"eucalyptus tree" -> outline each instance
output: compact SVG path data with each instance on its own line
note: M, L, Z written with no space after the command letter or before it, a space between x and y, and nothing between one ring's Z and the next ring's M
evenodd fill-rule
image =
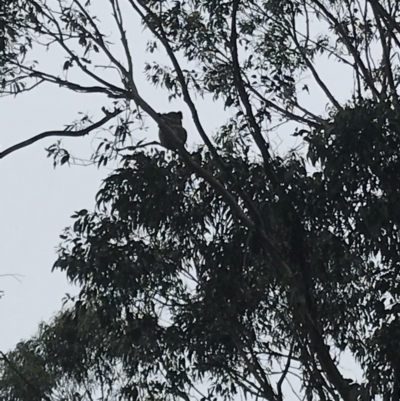
M49 398L61 379L83 384L99 365L112 377L117 370L127 381L118 390L123 397L217 400L245 396L277 401L290 397L290 391L309 400L399 399L399 333L399 150L399 5L397 1L273 0L232 0L226 1L104 0L100 2L19 0L8 4L14 17L1 23L11 28L2 35L3 94L19 94L45 83L104 97L104 118L94 123L87 116L64 131L46 132L2 152L0 158L47 135L72 136L86 135L112 120L115 128L92 156L93 163L105 164L112 158L120 163L98 192L94 211L82 210L75 213L73 225L65 230L54 266L82 288L73 305L34 339L38 342L25 356L17 349L3 358L2 396L6 399L27 399L12 389L28 386L20 374L27 354L41 359L50 384L41 392ZM171 100L183 99L185 120L190 116L202 142L192 149L178 146L176 151L158 152L147 141L127 146L132 127L146 114L173 136L172 130L138 87L134 51L135 39L128 29L140 20L150 35L147 52L165 54L167 62L147 62L143 72L149 83L166 90ZM214 136L207 132L196 99L210 95L231 114ZM65 56L61 73L50 73L28 58L30 47L60 48ZM278 124L280 132L295 136L304 148L277 153L271 137ZM108 39L94 9L108 6L118 40ZM58 164L72 160L68 150L57 144L47 150ZM355 360L362 376L358 381L342 368L341 356ZM338 88L347 72L352 78L346 100L338 97ZM325 110L315 110L308 100L324 98ZM94 63L100 57L107 61L108 70ZM38 371L33 366L28 371L34 378ZM343 75L331 78L336 67Z

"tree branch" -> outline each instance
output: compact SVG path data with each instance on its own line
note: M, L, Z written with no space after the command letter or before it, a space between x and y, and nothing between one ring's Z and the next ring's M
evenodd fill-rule
M246 91L242 78L238 55L237 42L237 30L236 26L237 14L239 6L239 0L234 0L232 6L230 47L233 65L233 76L237 86L239 97L245 108L248 119L251 127L254 140L261 152L267 173L269 177L273 182L276 181L275 176L270 163L271 159L268 149L268 145L263 137L259 126L255 118L250 102L249 97Z
M277 387L278 397L279 401L283 401L283 398L282 385L289 371L290 366L292 361L292 357L294 346L294 341L293 339L290 348L288 357L286 362L285 367L280 378L277 383Z
M31 145L36 142L45 138L54 136L69 137L80 137L84 136L88 134L92 131L100 127L123 111L117 108L114 112L110 113L106 113L106 116L102 119L88 127L80 130L74 131L58 130L60 131L50 131L44 132L19 143L8 148L0 153L0 159L1 159L14 152L18 150Z
M349 52L353 57L355 62L359 67L363 74L363 78L370 89L373 95L376 99L379 98L379 92L376 88L370 71L366 68L359 54L352 44L347 34L338 20L319 0L312 0L312 3L316 5L321 13L322 13L328 21L330 21L340 34L344 44Z
M288 28L288 34L292 37L293 41L303 60L311 72L315 80L331 102L335 106L337 110L342 110L342 108L338 101L335 98L323 81L320 77L317 71L310 60L308 58L303 48L299 42L296 35L296 24L295 17L293 14L292 19L292 33Z

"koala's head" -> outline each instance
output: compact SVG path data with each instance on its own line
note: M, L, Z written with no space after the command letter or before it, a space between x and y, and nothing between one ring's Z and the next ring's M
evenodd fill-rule
M183 118L182 112L180 111L176 112L163 113L162 116L166 119L172 121L181 122Z

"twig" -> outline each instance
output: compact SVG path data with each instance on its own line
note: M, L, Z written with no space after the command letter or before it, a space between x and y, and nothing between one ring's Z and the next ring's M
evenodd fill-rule
M18 281L18 282L22 283L22 281L17 277L24 277L23 275L17 274L0 274L0 277L11 277Z

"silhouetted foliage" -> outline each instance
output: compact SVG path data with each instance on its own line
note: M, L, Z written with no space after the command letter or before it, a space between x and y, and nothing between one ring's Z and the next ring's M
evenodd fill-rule
M105 120L94 124L86 117L69 127L69 133L86 134L118 115L114 128L91 158L100 166L112 159L120 163L98 191L95 210L75 212L73 225L64 231L54 268L64 272L69 280L80 285L80 295L49 324L43 324L36 336L2 357L0 399L30 401L36 392L44 399L93 400L97 391L102 400L154 400L198 397L202 401L229 400L243 395L275 401L299 395L309 400L399 400L400 359L399 202L399 67L397 56L400 35L399 8L396 1L277 0L183 1L148 0L106 1L118 35L115 44L107 39L90 1L53 1L54 5L28 0L9 2L12 18L2 24L12 28L3 38L1 68L5 68L2 93L18 94L44 82L52 83L77 92L105 94ZM148 44L149 53L164 51L171 65L164 66L154 61L145 65L145 74L150 82L167 90L170 99L183 98L203 143L189 151L180 146L176 152L159 151L140 141L136 146L126 146L132 124L146 113L160 125L164 122L138 91L133 74L133 42L128 30L134 11L153 37ZM48 72L26 57L24 43L59 47L68 55L62 70L81 72L81 81ZM212 94L232 115L213 138L204 130L194 98ZM325 72L318 69L318 61L328 59L353 72L354 82L346 102L337 99ZM280 130L297 137L304 148L278 155L268 137L277 125L287 123ZM305 98L320 89L328 101L324 115L307 108ZM103 56L121 79L112 84L92 58ZM356 363L363 375L359 383L343 369L342 355ZM56 164L70 162L70 154L58 144L48 149Z

